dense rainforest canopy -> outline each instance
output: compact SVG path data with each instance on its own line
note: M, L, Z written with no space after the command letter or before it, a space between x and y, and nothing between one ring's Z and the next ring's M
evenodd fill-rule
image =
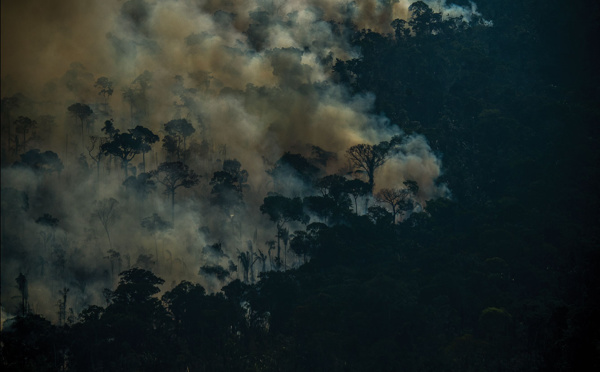
M343 143L339 150L311 143L308 147L281 146L275 157L262 156L262 173L234 149L255 140L249 128L242 141L216 145L207 140L222 129L191 108L194 97L216 86L223 100L252 101L245 109L271 121L267 139L282 133L300 136L295 128L269 113L268 103L292 94L287 89L248 85L239 89L217 84L208 71L187 76L200 82L194 89L186 88L181 75L170 88L159 86L147 70L122 90L123 112L120 123L111 97L116 88L108 78L88 79L103 102L92 107L80 102L63 107L71 126L70 155L33 147L51 126L46 116L17 116L28 103L22 94L2 97L2 173L45 180L34 190L2 185L2 271L6 262L42 262L18 267L1 285L17 294L7 301L3 296L2 363L5 371L564 371L600 369L600 246L599 241L600 57L597 42L600 8L594 1L479 1L468 19L453 15L451 6L469 9L470 1L456 1L412 2L404 18L392 19L388 29L370 29L348 20L326 22L333 35L343 38L354 55L323 55L319 64L327 67L327 82L302 81L298 62L303 52L299 49L280 54L267 43L273 9L253 12L245 32L254 54L271 53L274 75L295 92L330 92L328 84L343 87L345 97L373 97L369 114L388 119L369 121L369 129L387 134ZM80 250L71 249L67 232L77 224L51 210L32 216L41 199L54 197L44 182L89 184L89 210L75 214L89 223ZM139 50L156 48L141 0L125 1L120 13L134 25ZM173 116L151 131L153 89L171 89L177 98L173 110L195 114ZM53 318L31 305L41 293L27 283L51 277L65 278L51 295ZM388 165L415 159L436 158L431 164L442 164L440 172L427 179L407 161L398 169L405 173L390 184ZM98 249L104 270L67 269L85 249ZM144 234L135 258L122 230L124 215L140 217L130 224ZM200 214L212 223L192 224L185 209L197 208L196 199L204 200ZM223 25L235 18L234 14L216 10L213 15ZM292 117L318 104L314 103L281 111ZM25 247L27 234L36 235L37 256ZM198 33L185 38L188 48L201 48ZM191 229L198 241L172 237ZM94 114L104 127L89 130ZM120 177L116 188L104 182L108 177ZM194 249L202 258L196 262L186 259ZM107 35L113 44L132 42ZM189 253L179 258L172 244ZM81 68L71 66L73 73L86 74ZM77 291L80 303L69 303ZM258 144L251 151L265 151Z

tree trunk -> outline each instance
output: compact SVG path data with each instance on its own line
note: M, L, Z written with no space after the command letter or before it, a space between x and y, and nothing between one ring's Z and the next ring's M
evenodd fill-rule
M122 165L125 169L125 181L128 177L128 162L127 160L123 160L122 163Z
M109 243L109 248L112 249L112 243L110 237L109 231L107 225L104 225L105 231L106 232Z
M84 122L82 118L80 118L81 122L81 143L83 147L84 145Z
M156 262L156 269L158 275L159 269L159 264L158 247L157 242L156 235L154 235L155 244Z
M171 191L171 195L172 209L172 224L174 227L174 209L175 201L174 203L175 194L175 190L174 187Z

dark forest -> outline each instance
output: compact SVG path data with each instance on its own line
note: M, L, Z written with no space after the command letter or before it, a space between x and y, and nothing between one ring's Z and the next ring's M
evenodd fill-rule
M600 371L600 73L600 5L594 1L391 0L265 1L174 0L72 1L2 1L1 146L1 357L5 371Z

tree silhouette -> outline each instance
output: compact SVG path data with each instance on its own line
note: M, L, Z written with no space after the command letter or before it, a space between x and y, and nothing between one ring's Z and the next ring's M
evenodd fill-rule
M143 160L143 167L142 172L146 172L146 167L145 154L151 150L151 145L159 141L159 137L155 134L149 129L139 125L134 128L129 130L134 140L139 142L139 150L142 154Z
M203 273L207 275L215 276L219 281L223 281L227 279L230 275L230 272L219 265L205 265L200 268L200 273L198 274Z
M126 179L123 184L129 193L135 195L136 199L141 201L145 200L150 193L156 189L156 185L150 173L142 173L136 176L131 176Z
M319 175L320 170L301 154L297 154L285 152L275 164L273 168L266 172L273 178L274 188L277 192L284 191L291 194L298 194L307 187L312 187Z
M243 192L250 188L247 184L248 176L248 171L241 169L241 163L235 159L228 159L223 162L222 171L218 171L214 173L210 183L213 187L211 191L211 203L225 208L227 214L229 214L229 208L235 209L243 204Z
M2 187L0 193L1 202L0 217L1 221L0 230L1 237L4 238L8 231L7 220L11 222L16 221L20 221L19 214L29 209L29 198L27 193L18 190L11 187Z
M163 140L163 147L168 151L177 154L177 160L185 160L186 143L186 139L193 134L195 130L191 123L189 123L187 119L174 119L165 124L164 125L164 130L167 134Z
M124 88L122 92L122 96L125 101L129 103L130 109L130 115L131 125L133 125L134 117L134 107L136 103L137 96L137 92L131 87L127 87L129 88Z
M67 319L66 312L67 314L67 299L70 289L66 287L62 287L64 288L58 291L61 296L61 298L58 303L59 307L58 316L58 325L63 327L66 323Z
M112 244L110 236L109 229L115 221L117 216L117 212L116 208L118 204L117 200L113 198L107 198L99 201L95 201L95 208L93 211L93 216L97 217L101 223L106 233L109 243L109 249L112 249Z
M50 244L54 242L56 229L58 225L59 219L54 217L51 214L45 213L37 219L36 219L35 223L43 227L39 233L42 240L43 248L45 252L50 246Z
M75 118L80 120L81 124L81 143L84 144L84 124L85 120L89 118L93 114L93 110L87 105L82 103L75 103L68 107L68 110Z
M116 271L118 274L121 270L122 260L120 252L117 251L112 249L107 250L108 255L103 258L109 260L111 268L111 278L114 279L115 277L115 268L117 269Z
M13 164L14 167L26 167L38 172L47 173L55 172L60 173L64 167L62 162L56 153L49 151L42 152L38 149L32 149L25 153L20 155L21 161Z
M141 226L146 230L153 236L155 243L155 249L157 268L157 272L159 269L159 258L157 240L157 234L170 228L172 228L172 225L166 221L163 220L158 214L154 213L152 216L146 217L141 221Z
M345 191L353 197L355 206L355 214L357 214L358 216L357 201L358 197L368 195L370 188L369 184L361 180L357 179L346 181L345 186Z
M408 22L409 25L417 36L424 36L438 33L442 24L442 15L439 13L434 13L432 9L423 1L417 1L409 6L410 18Z
M242 267L243 271L243 280L245 284L249 283L249 275L250 269L256 260L253 256L249 251L243 252L239 252L238 250L238 260L240 263Z
M99 88L100 89L98 93L98 95L99 95L103 96L105 112L107 112L108 100L108 98L112 95L114 91L113 86L113 82L109 80L109 78L103 76L98 78L94 85L95 88Z
M351 164L357 173L365 173L368 179L369 193L373 193L374 183L374 175L376 170L385 163L389 156L390 144L384 141L377 145L361 144L355 145L349 148L346 154Z
M101 145L101 148L105 155L111 155L120 159L125 172L125 180L128 176L128 169L130 161L138 154L141 152L142 144L141 139L135 137L130 133L116 133L112 140Z
M19 276L14 280L16 280L19 292L21 295L21 303L19 307L19 311L21 314L21 316L25 316L29 311L29 304L28 283L27 279L25 275L19 272Z
M14 121L16 133L22 134L22 141L20 144L18 141L18 137L15 136L15 148L16 152L24 150L28 143L32 138L36 134L32 132L37 126L37 122L28 117L20 116ZM31 136L26 136L31 132Z
M410 199L410 194L408 189L392 189L384 188L379 191L376 196L377 201L388 204L392 210L392 220L395 224L397 214L401 211L410 210L412 207L412 203Z
M281 263L281 258L280 254L281 248L280 242L282 238L286 238L285 242L287 248L287 238L290 234L286 234L284 227L288 222L297 221L303 223L308 223L309 217L303 212L303 204L301 198L288 198L277 194L273 194L266 197L260 207L260 211L264 214L267 214L272 222L276 223L277 233L277 255L276 259L279 266Z
M113 119L111 119L105 121L103 128L101 128L101 131L105 133L110 141L114 140L115 136L120 133L120 130L115 128Z
M175 195L176 190L181 187L189 188L199 183L200 176L198 175L186 165L181 162L167 162L160 164L158 168L150 173L158 182L165 186L165 194L171 195L172 218L172 222L174 225L174 217Z
M146 95L149 88L153 79L153 75L152 72L146 70L133 80L132 84L136 85L140 88L138 89L139 95L138 95L142 109L141 109L143 117L147 117L149 114L149 103Z
M10 97L3 97L1 100L0 108L2 116L2 124L6 123L7 133L7 145L10 147L11 140L13 142L11 129L12 127L12 120L11 115L12 111L20 107L21 103L21 99L20 95L14 95ZM18 151L15 148L14 154L16 155Z
M100 179L100 164L104 156L104 153L101 148L102 142L103 139L97 136L89 136L90 141L87 147L88 154L91 159L96 165L96 169L97 179L96 184L99 185Z

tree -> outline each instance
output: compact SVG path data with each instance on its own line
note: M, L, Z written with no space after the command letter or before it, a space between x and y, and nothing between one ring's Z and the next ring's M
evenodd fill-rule
M84 121L90 117L93 113L93 111L88 105L81 103L75 103L68 107L68 110L74 117L79 119L81 123L81 139L82 145L84 142Z
M260 211L264 214L267 214L272 222L276 223L277 233L277 260L279 265L281 264L280 249L281 251L280 240L285 235L284 228L285 224L293 221L297 221L304 224L309 221L309 217L304 213L302 200L298 197L294 198L288 198L278 194L271 194L264 199L263 203L260 207Z
M328 199L330 203L322 201L318 201L319 197L311 197L309 205L316 207L320 204L326 208L325 213L330 220L340 222L347 214L352 205L346 189L347 180L343 176L337 175L328 175L318 180L316 183L317 188L321 191L322 195L321 199ZM332 205L330 207L326 207L328 203Z
M442 24L442 15L439 13L434 13L432 9L423 1L417 1L409 6L408 10L411 14L408 23L409 25L417 36L424 36L438 33Z
M67 299L70 289L66 287L62 287L64 288L58 291L61 296L61 298L58 303L59 307L58 316L58 325L63 327L66 323L67 319L66 312L67 314Z
M170 228L172 228L172 225L166 221L163 220L158 214L154 213L152 216L146 217L141 221L141 226L146 230L153 236L155 243L155 252L156 254L157 272L159 268L159 260L157 240L157 234Z
M308 161L305 157L300 154L294 154L286 151L275 164L273 168L267 172L273 179L276 191L284 190L291 194L299 194L308 187L312 187L319 175L320 170Z
M110 249L112 249L112 243L110 237L109 230L110 226L114 223L117 216L117 209L118 201L113 198L107 198L99 201L95 201L95 208L93 212L93 216L97 217L101 223L107 235L108 240Z
M111 119L105 121L104 126L101 130L103 132L107 135L110 141L114 140L115 136L120 133L119 129L115 128L113 119Z
M132 129L129 130L134 140L139 143L139 150L142 154L143 160L143 167L142 172L146 172L146 167L145 154L151 150L151 145L159 141L159 137L155 134L149 129L139 125Z
M241 163L236 159L228 159L223 162L222 171L218 171L214 173L210 183L213 187L211 191L211 204L218 205L225 208L229 215L229 208L235 208L243 205L243 191L249 189L248 182L248 171L241 169Z
M120 273L121 270L122 260L120 252L117 251L112 249L107 250L108 255L102 258L109 260L111 268L111 278L114 279L115 277L115 268L117 269L116 272Z
M101 148L102 143L102 139L97 136L89 136L90 142L87 148L88 154L92 161L93 160L96 165L97 181L97 186L100 181L100 164L104 156L104 153Z
M215 276L219 281L223 281L229 277L230 276L230 272L219 265L205 265L200 268L199 274L203 273L207 275Z
M128 174L128 169L130 161L138 154L141 152L142 142L139 138L135 138L131 133L116 133L112 140L101 145L101 148L105 155L111 155L121 159L122 166L125 171L125 177L127 180Z
M2 116L2 123L7 123L6 127L7 127L7 144L10 148L10 142L13 140L11 130L12 125L12 121L11 114L13 110L20 107L21 103L21 99L20 95L14 95L10 97L5 97L1 99L1 103L0 108ZM17 151L15 148L14 154L16 155Z
M392 220L395 224L397 214L401 211L408 210L412 208L412 203L409 198L410 196L406 189L392 189L384 188L379 191L376 195L377 201L390 205L392 212Z
M416 181L411 180L407 180L403 182L406 188L398 189L399 188L391 189L384 188L377 193L376 197L379 202L386 203L392 208L392 213L393 223L396 223L396 217L399 213L413 209L414 205L413 198L418 194L419 187Z
M15 135L15 151L19 151L24 150L27 144L35 134L34 132L30 137L26 136L33 131L37 126L37 122L28 117L20 116L15 120L15 129L16 133L22 134L23 138L21 143L16 142L17 138Z
M195 130L191 123L189 123L187 119L174 119L165 124L164 125L164 129L167 134L163 140L164 142L163 147L167 150L172 148L175 143L176 156L178 160L185 159L186 143L186 139L193 134Z
M141 109L143 117L147 117L149 114L149 109L148 100L146 94L151 85L153 79L153 75L151 71L146 70L133 80L132 84L136 85L140 88L138 89L140 102L142 109Z
M127 88L124 88L122 92L122 96L125 101L129 103L130 109L130 115L131 125L133 125L134 117L134 107L136 103L137 96L137 92L132 88L131 87Z
M307 255L310 250L310 241L308 235L306 231L296 231L293 235L290 244L290 249L297 255L302 257L305 264L307 261Z
M19 276L15 279L17 283L19 292L21 295L21 303L19 309L21 316L25 316L29 312L28 295L28 283L27 279L25 275L19 272Z
M0 217L1 221L0 228L0 233L3 240L9 230L7 224L7 220L11 222L16 221L21 221L19 214L29 209L29 198L27 193L15 189L11 187L2 187L0 193L1 202Z
M156 189L156 185L150 173L142 173L136 176L131 176L126 179L123 183L127 191L134 195L139 200L145 200L150 193Z
M355 214L358 215L357 202L358 197L367 195L369 192L369 184L361 180L357 179L346 181L345 186L345 191L353 197L355 206Z
M186 165L181 162L167 162L160 164L158 168L150 173L158 182L165 186L165 194L171 194L172 218L172 222L174 225L174 217L175 195L176 190L181 187L189 188L199 183L200 176L198 175Z
M94 85L95 88L99 88L100 89L98 93L98 95L104 96L103 97L104 101L105 111L107 111L108 102L108 98L112 95L114 91L113 86L113 82L108 79L110 78L104 77L99 77Z
M54 241L56 228L58 225L59 219L54 217L47 213L45 213L37 219L36 219L35 223L43 227L41 231L40 230L40 235L42 239L43 246L44 252L48 248L50 244Z
M147 270L136 268L132 268L121 273L118 287L116 289L112 294L112 299L113 303L120 304L146 303L154 299L152 296L160 292L158 286L163 284L164 280L158 277L151 272Z
M243 276L244 283L249 283L249 278L248 274L249 274L251 268L256 261L256 259L249 251L243 252L239 252L238 250L238 260L242 266L244 278Z
M147 95L147 91L150 87L151 82L153 77L151 72L145 71L134 79L130 86L122 89L122 95L124 100L129 103L130 111L131 125L133 126L135 122L148 116L149 114L149 107Z
M266 272L266 262L268 257L259 249L257 249L258 253L254 253L257 260L261 261L262 265L261 268L262 266L261 272Z
M376 170L385 163L389 156L390 152L390 142L385 141L376 145L362 144L355 145L349 148L346 154L351 164L354 168L356 173L365 173L368 179L369 191L372 194L374 186L374 175Z
M32 149L25 153L20 155L21 161L13 164L13 167L26 167L38 172L47 173L57 172L60 173L64 167L62 162L56 153L49 151L42 152L38 149Z

